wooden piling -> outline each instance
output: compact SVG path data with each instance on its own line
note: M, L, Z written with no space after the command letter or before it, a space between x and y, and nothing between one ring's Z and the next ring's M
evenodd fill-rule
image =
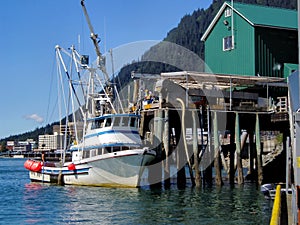
M224 143L220 141L221 139L222 141L223 136L221 133L219 136L219 142L220 146L219 145L220 150L218 151L220 151L220 155L221 161L223 168L226 172L228 174L229 174L229 170L227 161L225 159L224 152L223 154L222 146Z
M140 80L134 80L134 87L133 94L133 98L132 102L135 103L138 101L139 89L140 84L139 86L139 84Z
M186 132L185 117L186 111L184 103L182 99L179 98L175 99L179 102L180 102L182 110L182 120L181 118L182 125L181 123L182 130L181 128L182 132L183 145L185 154L185 158L187 161L187 163L190 175L191 180L193 187L195 184L194 178L193 176L192 167L190 159L190 155L189 155L187 143L186 138Z
M154 117L153 142L153 146L155 147L157 155L155 160L153 161L151 166L149 168L149 173L148 180L150 184L151 187L161 187L162 175L162 153L162 115L161 110L158 110L154 111Z
M233 132L230 135L230 140L229 155L229 174L228 172L229 178L229 183L232 185L234 185L235 173L234 161L235 155L235 148L234 144L235 140L234 141L235 133L234 135L235 129L232 129ZM229 114L229 115L231 119L232 114ZM232 120L228 120L232 122L233 122L233 117Z
M195 180L195 186L197 187L201 187L202 185L201 175L200 172L199 167L199 163L198 140L197 127L196 116L196 112L194 111L192 111L193 127L193 146L194 162Z
M169 110L167 109L165 109L164 114L164 125L163 140L163 144L165 153L164 168L164 186L165 188L169 188L170 186L170 167L169 163L170 147L170 141L169 123Z
M258 180L258 184L261 185L263 180L263 176L262 161L261 149L260 134L260 125L259 116L260 115L256 114L256 118L255 135L256 146L257 156L257 166Z
M241 145L240 134L239 119L239 115L240 114L236 113L235 130L235 142L236 146L237 162L238 180L238 184L242 184L244 183L243 172L241 156Z
M207 140L207 149L206 146L204 144L204 129L205 125L204 118L204 111L203 106L201 107L200 122L201 142L201 151L206 153L204 155L204 160L206 160L206 167L203 173L203 180L204 185L212 186L212 178L213 180L212 171L213 153L212 149L211 132L210 125L210 121L209 110L207 110L207 129L208 133Z
M254 141L253 143L253 134L254 136L253 132L248 132L249 141L248 146L248 156L249 160L248 169L248 173L247 177L248 176L250 180L253 180L254 176L255 176L254 171L254 158L255 158L253 145Z
M177 186L180 190L181 189L186 187L186 180L185 165L184 167L186 160L185 162L185 158L183 141L184 140L180 140L177 146L176 150L176 154L177 170ZM182 139L182 137L180 138Z
M213 127L214 146L214 165L216 176L215 174L215 179L216 185L220 186L223 184L221 172L220 161L220 147L218 131L218 127L217 112L214 112Z
M145 117L145 113L143 110L140 115L141 115L140 120L140 122L139 133L141 137L144 137L144 129Z

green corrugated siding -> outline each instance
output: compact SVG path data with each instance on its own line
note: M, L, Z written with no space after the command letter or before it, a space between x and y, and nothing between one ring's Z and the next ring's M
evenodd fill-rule
M223 38L231 35L231 29L227 28L231 26L231 17L225 17L223 14L220 18L205 43L205 61L207 65L206 71L216 73L234 74L245 75L255 75L255 71L254 67L255 61L254 53L255 55L254 38L254 28L248 23L239 16L234 15L234 21L235 49L227 51L223 51ZM230 23L226 27L223 22L225 19Z
M278 77L283 77L283 63L291 63L295 64L298 62L297 32L290 30L284 30L265 28L256 28L256 72L263 76Z
M286 78L290 75L295 71L299 69L299 65L297 64L293 64L285 63L284 66L284 78Z

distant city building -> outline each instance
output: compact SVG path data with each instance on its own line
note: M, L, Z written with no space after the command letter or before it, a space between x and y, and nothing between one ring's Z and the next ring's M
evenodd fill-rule
M27 152L33 150L36 146L36 142L32 139L28 139L25 141L7 141L6 148L7 149L11 151L18 152Z
M39 135L38 139L38 149L41 150L54 150L63 149L64 143L64 135L60 134L59 134L55 132L53 135L47 135L49 134L43 135Z
M75 122L70 122L68 123L67 132L68 136L74 139L76 136L76 129L77 131L77 135L78 137L82 137L83 123L84 122L80 122L74 123ZM66 125L53 125L53 133L57 133L63 135L66 133Z
M7 149L11 151L13 151L13 149L15 145L15 141L7 141L6 148Z

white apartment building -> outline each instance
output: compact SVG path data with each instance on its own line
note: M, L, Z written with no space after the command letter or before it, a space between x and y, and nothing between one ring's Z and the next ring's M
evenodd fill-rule
M39 135L38 148L40 150L56 150L63 149L64 144L64 135L56 133L53 134L55 135L46 135L48 134L43 135Z

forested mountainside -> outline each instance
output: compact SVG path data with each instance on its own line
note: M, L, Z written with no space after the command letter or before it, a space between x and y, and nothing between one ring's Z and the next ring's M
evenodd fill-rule
M200 40L203 34L211 22L225 0L214 0L208 9L196 9L192 14L184 16L179 23L178 26L168 32L166 37L163 41L174 43L192 51L195 54L204 60L204 44ZM157 63L149 62L148 59L157 58L159 54L159 59L163 59L159 62L164 62L173 61L174 59L167 59L164 57L170 57L172 52L169 55L170 45L158 44L145 53L141 60L145 62L135 62L122 68L118 75L118 79L123 86L131 79L130 75L132 71L147 73L156 73L181 70L183 68L171 66L166 63ZM292 9L297 9L297 0L293 0L289 1L285 0L234 0L234 2L240 2L250 4L256 4L268 6ZM11 136L1 140L2 146L8 140L25 140L28 138L38 139L38 135L50 132L51 134L51 126L47 125L46 127L38 128L31 132L27 132L23 134ZM203 68L195 68L188 66L197 71ZM192 65L193 59L184 61L191 61ZM190 57L194 57L189 55Z

